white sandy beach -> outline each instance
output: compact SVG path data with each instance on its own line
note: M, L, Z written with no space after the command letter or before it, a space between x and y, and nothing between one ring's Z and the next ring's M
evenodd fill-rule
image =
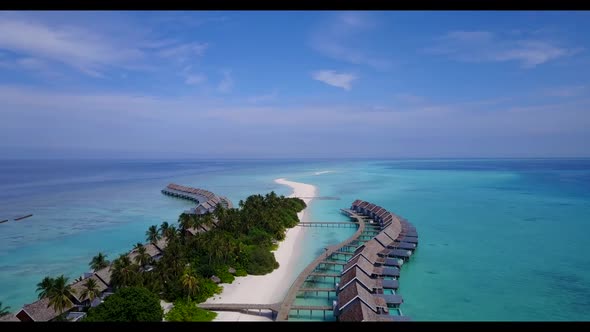
M287 231L285 240L280 243L278 249L273 253L280 267L267 275L259 276L253 276L237 277L232 284L222 284L223 292L209 299L204 303L238 303L267 304L280 302L286 294L289 287L296 277L296 273L292 273L297 256L293 254L298 252L297 247L300 244L304 228L296 226ZM257 313L247 314L241 312L219 312L214 321L271 321L270 312L262 312L262 316ZM304 201L308 204L312 200L306 197L316 197L316 187L312 185L289 181L277 178L274 182L292 187L293 193L288 197L305 197ZM307 208L298 214L299 220L306 221Z

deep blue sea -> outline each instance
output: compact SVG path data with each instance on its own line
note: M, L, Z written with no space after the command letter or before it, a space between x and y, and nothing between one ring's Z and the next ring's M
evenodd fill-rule
M176 221L179 214L192 205L188 202L161 195L160 190L171 182L207 189L230 198L235 203L251 194L274 191L288 196L290 189L272 182L280 177L317 186L320 196L334 196L339 200L315 200L309 205L313 221L345 221L339 210L358 198L374 202L406 218L415 225L420 235L420 246L402 270L399 293L404 296L403 313L418 321L447 320L484 321L590 321L590 251L586 246L590 237L590 159L425 159L417 160L323 161L270 161L256 160L189 161L41 160L0 160L0 220L11 219L0 226L0 301L14 311L36 299L35 286L44 276L64 274L72 279L87 271L89 260L101 250L111 259L131 249L134 243L145 240L145 231L150 225ZM304 234L305 243L295 254L300 256L299 268L303 269L325 246L339 242L352 234L352 229L308 228ZM34 216L17 222L12 219L27 214Z

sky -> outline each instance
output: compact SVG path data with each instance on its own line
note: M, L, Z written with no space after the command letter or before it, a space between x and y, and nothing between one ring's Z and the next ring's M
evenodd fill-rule
M0 12L0 158L293 158L590 157L590 12L546 11L197 11L94 11Z

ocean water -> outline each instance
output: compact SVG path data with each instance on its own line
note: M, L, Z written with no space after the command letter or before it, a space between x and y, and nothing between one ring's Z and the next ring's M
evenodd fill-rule
M577 321L590 319L590 250L586 247L590 230L590 160L586 159L445 159L423 160L322 161L55 161L37 160L0 162L0 221L32 213L32 218L0 224L0 300L14 310L36 299L35 284L47 275L65 274L73 279L88 270L88 261L99 251L106 252L110 259L132 248L134 243L144 240L146 227L166 221L173 222L191 203L161 195L160 190L170 182L204 188L228 197L235 203L253 193L275 192L288 196L289 188L272 182L277 177L317 185L320 196L338 199L311 201L310 210L312 221L347 221L339 210L358 198L374 202L406 218L415 225L420 235L420 244L410 262L402 268L399 293L404 297L403 313L418 321L447 320L483 321ZM300 271L329 245L337 243L350 236L355 230L343 228L305 228L303 245L296 253L300 258L296 268Z

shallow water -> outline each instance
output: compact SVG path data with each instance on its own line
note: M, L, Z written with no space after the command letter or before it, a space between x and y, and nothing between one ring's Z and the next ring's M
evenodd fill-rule
M420 246L402 270L399 293L404 297L403 312L416 320L588 320L590 299L590 258L586 244L590 218L590 160L570 160L526 160L457 160L341 161L177 161L3 161L0 165L0 220L33 213L32 218L0 224L0 301L14 309L35 300L35 284L47 275L65 274L72 279L88 270L88 261L99 251L106 252L110 259L132 248L133 244L144 240L146 227L166 221L173 222L191 203L161 195L160 190L170 182L204 188L228 197L235 203L253 193L264 193L274 190L279 194L289 195L290 189L272 182L277 177L317 185L320 196L336 197L340 199L311 201L310 211L313 221L345 221L339 210L358 198L374 202L406 218L415 225L420 235ZM298 270L302 269L329 245L342 241L353 233L353 229L307 228L304 233L305 245L300 248Z

